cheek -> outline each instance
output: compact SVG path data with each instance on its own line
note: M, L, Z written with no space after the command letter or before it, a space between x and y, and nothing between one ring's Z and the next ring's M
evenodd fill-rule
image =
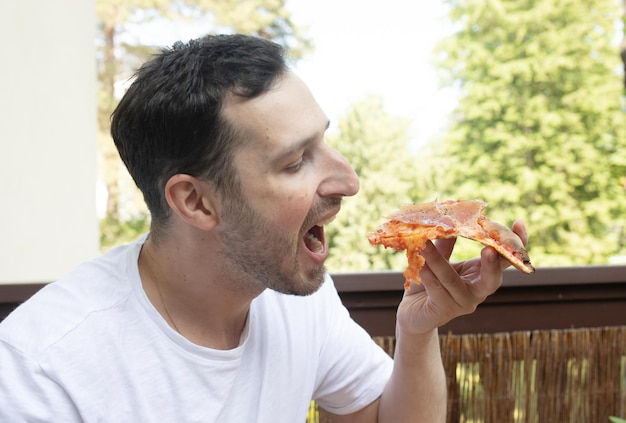
M300 193L285 196L282 200L276 203L277 209L276 209L278 221L285 226L300 228L303 224L307 217L311 208L311 204L312 200L311 196Z
M302 226L310 211L315 194L315 190L310 188L310 184L304 183L302 180L293 178L287 179L278 178L274 179L257 178L250 183L244 193L249 203L254 205L255 209L267 219L273 222L272 225L278 229L299 230Z

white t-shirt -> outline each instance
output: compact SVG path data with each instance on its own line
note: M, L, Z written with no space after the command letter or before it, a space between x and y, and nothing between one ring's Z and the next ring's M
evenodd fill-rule
M144 237L129 245L116 248L98 259L82 265L65 278L44 288L0 323L0 422L246 422L304 422L311 398L330 411L340 414L353 412L367 405L380 395L391 373L392 361L348 315L329 276L317 293L306 297L289 296L266 290L252 302L246 331L239 346L231 350L213 350L193 344L170 328L148 300L139 278L137 260Z

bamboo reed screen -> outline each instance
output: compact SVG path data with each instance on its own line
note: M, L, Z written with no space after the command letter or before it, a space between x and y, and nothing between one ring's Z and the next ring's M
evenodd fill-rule
M609 416L626 417L626 327L605 327L580 329L518 332L490 334L448 335L440 336L442 355L448 383L448 422L471 423L503 423L507 422L544 423L609 423ZM394 338L376 338L377 343L393 355Z
M448 393L448 423L609 423L609 416L626 417L626 326L564 330L550 330L489 334L441 335L440 340L444 367L447 375ZM396 340L392 337L378 337L374 340L392 356Z

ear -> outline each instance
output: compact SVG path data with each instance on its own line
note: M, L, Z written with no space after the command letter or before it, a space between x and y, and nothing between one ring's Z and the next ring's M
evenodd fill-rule
M165 187L165 194L168 204L175 213L188 223L201 229L206 230L210 230L214 228L219 221L218 214L216 208L216 196L212 185L208 182L200 180L192 176L185 174L176 174L169 179Z

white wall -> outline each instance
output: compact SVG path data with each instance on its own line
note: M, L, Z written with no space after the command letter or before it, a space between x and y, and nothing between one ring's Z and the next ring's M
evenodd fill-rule
M95 24L95 0L0 0L0 81L2 87L0 91L0 282L43 282L55 280L83 261L93 257L98 253L98 224L96 214L96 75L94 46Z

